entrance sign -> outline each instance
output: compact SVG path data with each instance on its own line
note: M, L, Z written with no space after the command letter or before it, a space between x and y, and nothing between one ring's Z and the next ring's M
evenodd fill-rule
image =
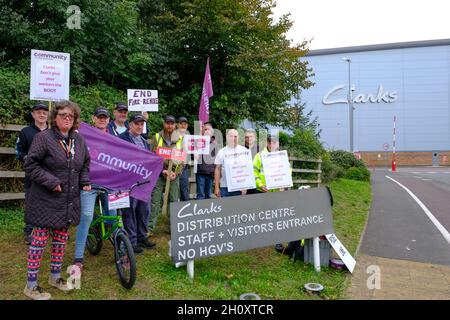
M254 174L253 169L253 164L251 152L250 150L245 150L235 153L229 153L224 156L224 162L228 192L251 189L255 189L256 187Z
M185 135L183 138L183 147L187 154L204 154L208 155L210 150L210 137L208 136L196 135Z
M185 202L170 202L171 240L171 255L174 263L180 262L274 245L274 244L315 237L334 232L331 211L331 202L329 193L326 187L304 190L297 190L223 198L209 199Z
M287 151L285 150L276 152L262 153L261 157L267 189L271 190L273 189L288 188L293 186L291 171Z
M128 107L128 111L145 111L158 112L158 90L130 89L127 89Z
M325 236L336 252L349 270L352 273L355 267L356 263L355 259L354 259L348 251L342 244L336 236L335 234L326 234Z
M63 100L69 100L70 61L70 54L57 52L37 50L32 49L31 52L30 88L30 100L58 101Z

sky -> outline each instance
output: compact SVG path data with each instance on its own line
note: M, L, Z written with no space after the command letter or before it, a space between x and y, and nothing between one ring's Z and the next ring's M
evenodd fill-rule
M312 50L319 49L401 42L425 40L450 39L450 0L444 0L350 0L276 0L277 6L274 10L274 18L278 19L282 14L291 13L290 20L294 22L293 26L286 36L297 43L314 38L308 47Z

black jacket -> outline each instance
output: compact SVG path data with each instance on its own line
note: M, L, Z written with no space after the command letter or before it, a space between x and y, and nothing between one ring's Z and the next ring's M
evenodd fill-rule
M129 132L129 130L126 131L119 135L120 138L129 142L135 144ZM150 151L151 150L150 145L141 135L141 137L145 147L145 149Z

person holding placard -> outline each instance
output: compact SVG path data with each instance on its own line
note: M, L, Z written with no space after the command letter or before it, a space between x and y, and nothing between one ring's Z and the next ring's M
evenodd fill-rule
M239 154L249 153L250 151L244 147L238 144L239 134L236 129L231 129L227 131L226 141L227 145L219 151L215 159L215 175L214 173L215 183L214 194L218 197L228 197L232 196L245 195L247 189L244 189L236 191L229 191L228 180L232 177L227 177L227 169L225 164L226 160L234 157ZM249 160L251 163L251 154Z
M109 133L118 136L123 133L129 129L129 123L127 119L128 115L128 106L124 103L118 102L115 107L114 112L113 110L114 120L109 121L108 128ZM142 135L144 139L148 139L148 127L146 122L148 119L148 113L143 111L142 115L144 119L146 127L147 133L143 133Z
M151 203L151 211L149 224L148 226L150 233L154 230L158 217L161 214L163 193L165 189L167 179L170 179L170 185L168 197L168 202L175 202L179 201L180 194L179 177L184 166L184 161L170 160L164 160L164 167L152 192ZM155 134L151 141L152 151L155 152L159 148L164 147L181 150L183 149L183 139L179 136L175 130L175 117L171 115L165 115L163 125L163 130ZM175 164L174 169L168 167L170 163Z

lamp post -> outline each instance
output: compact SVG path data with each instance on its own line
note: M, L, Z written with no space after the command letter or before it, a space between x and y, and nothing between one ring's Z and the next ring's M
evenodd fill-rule
M347 57L343 57L342 59L347 62L348 62L348 83L349 81L348 88L348 94L347 98L349 109L349 116L350 136L350 152L354 152L353 143L353 103L352 98L351 77L351 69L350 67L351 63L351 59Z

